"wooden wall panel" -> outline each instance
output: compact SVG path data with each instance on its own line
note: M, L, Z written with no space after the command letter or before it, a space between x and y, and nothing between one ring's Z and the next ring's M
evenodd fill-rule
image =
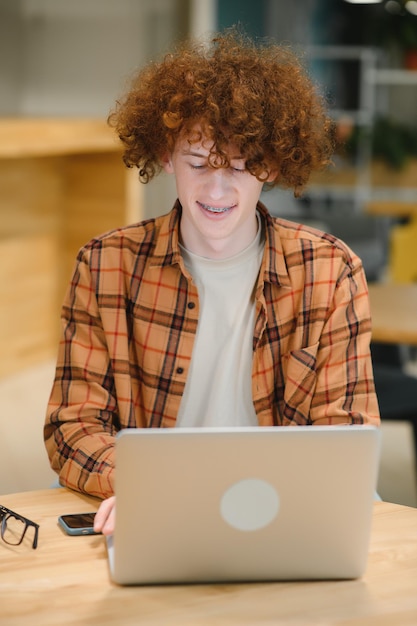
M0 239L18 235L42 232L56 232L61 217L57 206L62 196L62 182L59 159L47 158L24 158L20 159L2 158L0 162Z
M5 239L0 241L0 280L1 290L0 313L0 344L1 348L0 367L0 376L8 375L37 362L51 358L56 352L59 323L57 312L57 257L58 253L56 236L52 233L27 235Z
M126 171L119 153L91 154L66 157L64 165L65 175L64 201L62 211L61 238L63 244L62 249L65 256L63 267L62 279L67 282L71 273L76 255L80 247L94 237L110 230L124 225L127 221L126 210Z
M122 161L120 148L106 124L97 120L11 121L1 120L0 125L0 377L12 373L56 354L60 311L78 249L92 237L141 217L139 184L126 169Z

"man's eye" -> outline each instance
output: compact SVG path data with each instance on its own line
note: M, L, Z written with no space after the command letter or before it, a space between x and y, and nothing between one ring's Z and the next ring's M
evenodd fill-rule
M243 173L246 171L246 168L241 168L233 167L232 169L234 172Z
M204 165L198 165L190 164L190 167L195 170L200 170L204 168Z

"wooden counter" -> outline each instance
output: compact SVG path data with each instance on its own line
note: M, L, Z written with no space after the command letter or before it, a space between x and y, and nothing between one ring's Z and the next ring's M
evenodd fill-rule
M1 118L0 123L0 281L1 289L0 312L0 377L17 371L32 364L55 355L60 307L78 249L93 236L122 225L141 219L141 187L137 179L137 172L126 170L121 157L121 148L113 131L104 120L90 119L13 119Z

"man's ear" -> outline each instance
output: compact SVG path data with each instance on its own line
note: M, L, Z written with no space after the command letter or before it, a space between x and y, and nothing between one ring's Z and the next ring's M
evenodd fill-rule
M172 162L171 153L167 152L161 159L160 161L161 165L165 172L169 174L173 174L174 170Z
M269 183L275 181L276 178L278 173L278 169L272 169L274 170L270 170L269 173L267 180L264 182Z

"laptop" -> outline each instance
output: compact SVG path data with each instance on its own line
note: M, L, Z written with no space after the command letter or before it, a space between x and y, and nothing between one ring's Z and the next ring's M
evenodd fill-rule
M337 579L359 578L366 569L379 460L380 430L371 426L296 426L298 427L127 429L120 432L116 440L116 518L114 535L107 540L110 575L113 581L122 585Z

